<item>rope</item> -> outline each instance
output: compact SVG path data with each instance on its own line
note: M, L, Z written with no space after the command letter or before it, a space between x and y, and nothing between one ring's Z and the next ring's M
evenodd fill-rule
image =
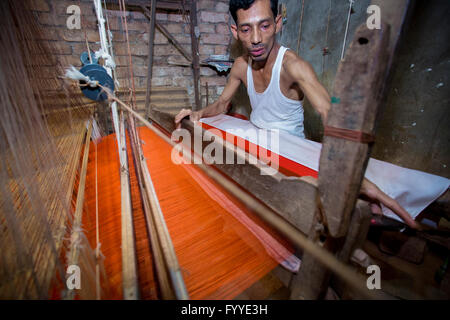
M325 126L324 135L327 136L351 141L356 142L367 144L370 144L375 142L375 136L361 131L351 130L350 129L338 128L329 126Z

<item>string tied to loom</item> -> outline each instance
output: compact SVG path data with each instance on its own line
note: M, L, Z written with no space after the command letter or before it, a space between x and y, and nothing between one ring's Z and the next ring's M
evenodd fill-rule
M95 80L91 80L90 77L85 75L78 70L73 66L71 65L70 67L66 69L65 76L66 78L79 81L84 81L88 85L93 88L97 87L99 85L99 81Z
M109 68L114 69L116 68L116 64L113 58L109 53L102 49L99 50L94 53L96 59L98 59L102 58L104 61L104 65Z
M343 128L338 128L330 126L325 126L324 134L325 136L337 138L366 144L371 144L375 142L375 136L371 134L360 131L347 129Z

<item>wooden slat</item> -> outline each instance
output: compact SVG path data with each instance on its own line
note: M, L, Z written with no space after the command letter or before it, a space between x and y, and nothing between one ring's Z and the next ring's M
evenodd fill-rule
M358 29L344 59L339 66L335 81L332 100L334 100L328 118L327 126L365 132L373 135L378 108L382 100L382 94L387 76L389 33L389 26L383 25L381 30L369 30L364 23ZM325 136L319 164L319 191L330 236L339 237L346 235L350 217L360 190L361 184L367 164L371 147L369 144L351 141L340 138Z
M90 122L87 134L85 139L85 143L83 156L82 163L80 171L80 179L78 188L77 192L77 196L74 215L74 219L72 229L70 249L68 256L68 265L79 265L80 247L80 240L82 236L81 232L82 220L82 215L84 206L85 192L85 186L87 169L89 154L90 141L92 130L92 122ZM68 290L66 299L75 299L75 290Z

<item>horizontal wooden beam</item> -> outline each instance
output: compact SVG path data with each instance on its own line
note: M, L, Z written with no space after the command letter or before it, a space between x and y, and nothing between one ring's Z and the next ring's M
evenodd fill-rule
M188 12L190 9L190 0L186 0L183 8L183 2L181 1L158 1L157 4L156 8L158 9L169 10L183 10ZM134 7L149 6L149 1L147 0L125 0L125 3L127 7ZM105 0L107 4L116 5L117 5L117 0Z

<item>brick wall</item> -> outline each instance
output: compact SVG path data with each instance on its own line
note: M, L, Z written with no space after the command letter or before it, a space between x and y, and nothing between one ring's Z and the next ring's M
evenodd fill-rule
M45 39L57 44L60 49L59 57L64 66L73 65L77 67L81 66L79 55L86 50L85 33L92 51L99 50L99 38L93 2L89 0L32 0L32 9L38 16L39 21L46 29ZM201 33L199 47L201 62L213 54L228 54L230 49L231 37L229 26L231 18L228 12L228 0L197 0L197 7L198 24ZM155 36L154 59L152 85L157 86L179 86L187 88L192 103L194 102L193 83L193 72L190 66L173 65L178 62L182 64L188 62L157 28ZM126 11L133 66L136 87L146 87L148 62L149 21L143 13L138 11ZM120 14L118 5L108 5L108 10L104 12L108 19L113 36L113 46L116 59L118 79L122 87L128 87L128 55L124 27L121 22ZM186 21L181 12L157 10L157 19L191 55L190 25ZM227 74L220 73L209 67L201 67L201 77L200 84L202 99L202 107L206 104L206 84L208 82L210 102L218 98L226 84ZM66 11L70 5L77 5L81 7L82 25L81 30L69 30L65 24L69 16Z

